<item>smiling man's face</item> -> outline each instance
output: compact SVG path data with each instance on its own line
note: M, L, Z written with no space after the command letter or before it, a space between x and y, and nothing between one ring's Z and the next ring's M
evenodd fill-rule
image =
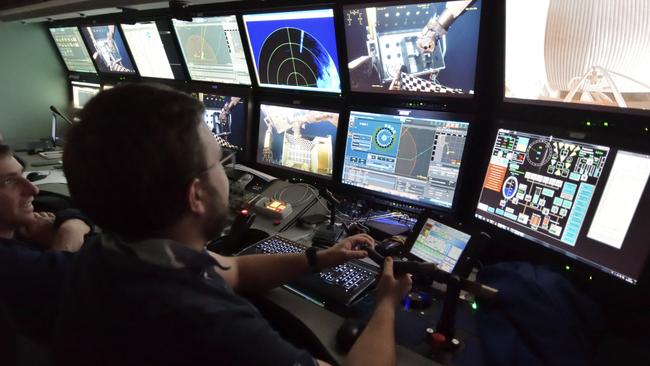
M34 209L32 203L35 195L38 194L38 188L22 176L23 168L12 155L0 156L0 234L5 237L9 234L13 236L13 231L26 224L31 222L34 218Z

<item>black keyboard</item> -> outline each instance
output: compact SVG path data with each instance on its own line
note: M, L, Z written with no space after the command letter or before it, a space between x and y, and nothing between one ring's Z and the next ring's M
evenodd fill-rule
M287 288L311 299L336 308L342 305L347 307L353 303L370 287L374 284L378 269L374 266L357 260L353 260L318 273L307 275L285 286ZM243 250L239 255L256 254L267 254L300 253L305 251L307 247L301 244L279 236L275 235L254 244Z

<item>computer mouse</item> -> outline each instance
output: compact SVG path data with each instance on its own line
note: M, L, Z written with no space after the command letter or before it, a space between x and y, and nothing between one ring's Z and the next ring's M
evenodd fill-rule
M347 353L351 349L353 345L364 330L366 324L361 321L362 320L349 318L344 321L344 322L338 330L336 336L336 345L337 349L343 353Z
M34 172L31 172L26 175L26 179L31 182L34 182L43 179L47 177L47 174L42 173L37 171L32 171Z

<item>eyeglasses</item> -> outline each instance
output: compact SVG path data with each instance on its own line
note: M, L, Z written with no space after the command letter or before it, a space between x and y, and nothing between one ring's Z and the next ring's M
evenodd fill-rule
M235 159L236 155L235 151L230 153L223 157L217 162L209 166L197 175L199 176L204 174L219 165L221 165L225 168L228 164L234 166L236 161Z

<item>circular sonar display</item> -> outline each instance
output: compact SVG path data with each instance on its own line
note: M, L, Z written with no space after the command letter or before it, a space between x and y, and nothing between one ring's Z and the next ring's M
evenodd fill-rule
M340 90L339 76L333 59L321 43L308 33L301 29L285 27L275 30L264 42L260 51L259 66L260 83Z

